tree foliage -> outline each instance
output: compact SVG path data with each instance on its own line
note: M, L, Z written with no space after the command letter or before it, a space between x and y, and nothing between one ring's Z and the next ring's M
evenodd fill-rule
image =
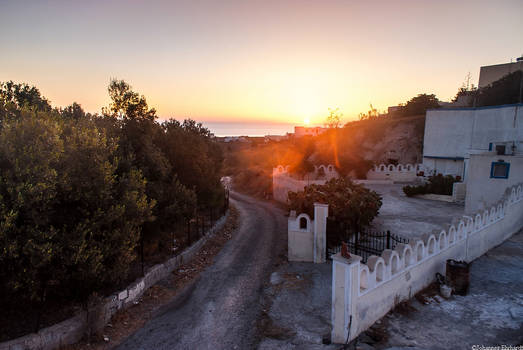
M133 169L124 174L117 175L118 160L116 142L91 124L78 125L58 120L50 115L38 116L33 112L22 111L19 120L7 123L0 133L0 165L2 176L0 182L0 214L2 221L0 228L0 264L6 268L1 270L4 293L16 293L37 301L43 299L51 285L70 291L70 297L80 299L108 283L125 278L130 263L134 258L134 250L142 224L149 219L154 203L145 197L145 180L139 170Z
M135 92L126 82L113 80L108 89L111 102L101 115L90 115L76 102L62 109L52 108L36 87L10 82L0 84L0 266L0 301L18 300L35 302L42 305L49 296L84 301L91 293L120 283L126 279L131 264L146 242L171 245L166 239L176 227L190 219L198 209L222 205L223 191L220 181L222 155L207 129L190 119L181 123L173 119L159 124L155 109L149 107L145 97Z
M335 178L326 182L325 185L318 185L314 184L305 187L304 191L294 192L288 192L290 210L294 210L298 213L306 213L313 218L314 210L314 202L329 204L329 218L333 218L338 222L343 224L353 232L360 231L371 224L372 220L378 215L382 202L381 197L374 191L367 189L363 185L357 184L346 178Z
M427 183L422 185L414 186L407 185L403 187L404 193L409 197L420 194L425 194L429 193L443 195L452 195L454 182L458 182L460 179L456 178L451 175L446 175L439 174L430 176Z
M455 102L462 97L466 97L465 103L464 107L473 107L494 106L499 105L521 103L523 100L523 71L519 70L506 75L500 79L486 86L479 88L465 84L459 89L457 94L453 100Z
M401 106L399 113L399 115L406 117L407 116L424 115L428 109L433 109L440 108L439 101L434 94L418 94L418 95L409 100L405 105Z
M341 120L344 114L340 112L339 108L333 109L329 108L329 115L326 119L326 123L327 127L337 129L341 124Z
M523 71L519 70L509 74L487 86L479 89L475 91L474 99L476 97L476 107L521 103L523 100Z

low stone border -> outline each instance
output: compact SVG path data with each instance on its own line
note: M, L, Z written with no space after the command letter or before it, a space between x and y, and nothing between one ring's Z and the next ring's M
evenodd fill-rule
M392 184L396 183L392 180L385 180L367 179L356 179L352 181L358 184L364 184L362 185L369 184L369 185L376 184Z
M447 195L429 194L419 194L412 197L417 198L432 200L446 202L453 203L454 201L454 199L452 195Z
M223 227L229 215L229 210L206 233L202 238L178 255L162 263L153 266L146 271L145 276L138 279L125 289L105 298L103 303L89 311L89 320L85 311L59 323L43 329L36 333L32 333L19 338L0 343L0 350L51 350L78 342L86 333L89 328L95 332L103 329L117 311L133 305L147 289L166 277L174 270L192 259L212 236Z

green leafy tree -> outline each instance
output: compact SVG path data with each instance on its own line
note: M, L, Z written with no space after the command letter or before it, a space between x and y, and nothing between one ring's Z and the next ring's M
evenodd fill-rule
M336 178L328 181L323 185L310 185L305 187L304 191L294 192L289 192L289 208L299 213L306 213L313 218L315 202L323 203L329 205L329 217L341 224L351 232L359 232L370 225L374 218L378 215L382 202L381 197L377 193L366 188L362 185L354 183L350 179L342 178Z
M0 214L2 218L0 228L0 263L4 268L0 272L3 282L0 293L34 301L40 305L44 304L48 295L60 290L60 295L83 301L90 293L102 287L125 279L130 264L134 258L134 251L143 223L150 219L154 203L145 196L145 181L139 170L133 169L126 173L117 174L118 162L117 141L109 138L92 124L80 125L70 122L61 121L54 116L22 110L18 120L6 123L0 133Z
M25 84L18 84L11 81L0 83L0 127L5 120L16 118L20 117L22 109L38 112L48 112L52 110L48 100L41 96L40 92L36 87Z
M336 129L340 127L342 116L343 118L343 113L340 112L339 108L333 109L329 108L329 115L326 120L326 124L329 128L333 128Z
M439 104L439 100L437 98L434 94L420 94L408 101L405 105L401 107L399 114L403 116L425 115L427 109L433 109L440 108Z
M82 108L78 103L74 102L73 104L62 109L61 108L59 112L62 118L68 119L79 120L83 118L90 117L90 115L85 113L85 112Z
M108 90L111 98L111 103L108 108L104 109L104 116L98 119L98 124L107 127L109 133L119 137L119 150L122 161L119 172L126 172L133 167L141 170L147 181L146 186L146 195L156 202L153 212L154 220L144 225L140 242L140 253L143 264L145 245L161 241L161 234L166 231L173 230L173 225L179 221L181 217L194 213L197 204L194 190L179 182L178 178L162 147L165 133L160 124L156 122L157 117L154 109L148 107L145 97L133 91L130 85L123 81L111 80Z
M521 103L523 100L523 71L519 70L507 75L491 84L476 91L475 95L476 101L476 107Z
M204 128L202 124L190 119L185 120L181 123L173 119L170 119L162 124L163 132L162 148L180 182L189 188L194 189L198 202L201 207L210 206L215 206L222 202L223 198L223 188L220 181L223 158L222 150L210 136L209 130Z

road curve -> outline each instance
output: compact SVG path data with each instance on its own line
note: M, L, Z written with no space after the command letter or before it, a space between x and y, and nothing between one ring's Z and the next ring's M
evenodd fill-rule
M215 258L213 265L209 267L167 307L165 311L151 320L142 328L123 342L117 349L251 349L257 346L256 324L261 312L261 295L263 283L267 281L279 254L283 253L285 248L286 222L283 211L266 202L259 201L251 197L232 192L230 201L239 209L240 219L238 228L233 234L232 238Z

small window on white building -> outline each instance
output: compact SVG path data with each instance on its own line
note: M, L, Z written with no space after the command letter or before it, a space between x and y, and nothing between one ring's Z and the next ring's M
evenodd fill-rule
M493 178L506 179L509 177L510 163L507 163L500 160L500 161L496 162L492 162L491 167L491 172L490 177Z

